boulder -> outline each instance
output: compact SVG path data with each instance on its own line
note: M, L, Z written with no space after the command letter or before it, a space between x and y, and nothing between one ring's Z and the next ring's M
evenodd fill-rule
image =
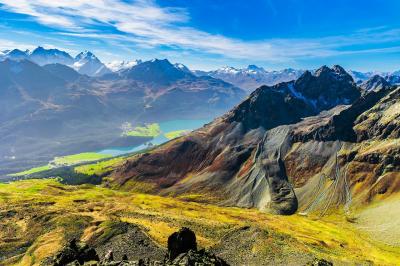
M169 260L173 260L179 255L183 253L185 253L191 250L196 251L197 251L197 245L195 233L191 230L189 228L183 227L178 232L174 232L173 234L169 236L168 241L168 258Z
M324 259L315 258L313 261L306 265L307 266L333 266L333 263L328 261Z
M75 263L77 262L80 266L86 262L93 261L99 261L99 258L95 250L95 249L89 247L85 244L81 244L77 243L76 239L73 239L64 246L60 252L55 255L53 266L62 266L66 265L70 263Z
M207 252L203 249L199 251L191 250L185 253L182 253L176 257L173 261L166 261L165 265L172 266L187 266L196 265L223 266L227 266L228 264L222 259L218 257L213 254Z

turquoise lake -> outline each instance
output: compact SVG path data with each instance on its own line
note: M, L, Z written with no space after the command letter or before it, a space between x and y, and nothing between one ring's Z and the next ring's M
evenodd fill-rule
M212 121L212 119L200 119L198 120L173 120L161 122L159 123L160 127L162 133L148 142L147 143L135 146L123 147L111 147L97 152L103 154L108 154L114 156L122 155L123 154L135 152L143 150L149 147L149 145L160 145L170 140L164 136L164 134L172 131L183 130L189 130L191 131L201 127L206 124Z

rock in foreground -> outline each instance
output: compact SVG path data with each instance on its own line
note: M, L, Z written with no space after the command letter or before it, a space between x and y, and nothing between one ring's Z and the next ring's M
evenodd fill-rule
M108 251L103 260L100 260L95 250L85 245L77 244L75 239L71 240L54 258L53 266L70 265L92 265L111 266L134 265L147 266L164 265L169 266L176 265L183 266L196 265L223 266L228 265L224 260L204 250L197 250L197 245L195 233L188 228L185 227L174 233L168 238L168 251L163 261L152 261L148 258L144 258L136 261L129 261L128 257L125 255L121 261L114 261L114 258L112 250Z

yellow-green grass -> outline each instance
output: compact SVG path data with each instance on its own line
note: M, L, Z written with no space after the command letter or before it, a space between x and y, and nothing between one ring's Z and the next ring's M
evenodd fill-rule
M21 176L28 175L45 171L51 169L51 166L49 165L45 165L43 166L35 167L24 171L12 174L9 174L9 176Z
M170 140L184 135L188 133L190 131L188 130L178 130L174 131L168 132L164 134L166 138L170 139Z
M123 136L127 136L146 137L155 137L161 134L161 130L159 124L157 123L153 123L151 124L147 124L149 125L135 127L133 130L127 131L123 133Z
M100 176L106 173L122 163L127 159L124 157L116 157L118 158L113 158L106 160L88 164L81 165L74 168L75 172L88 175L96 175Z
M53 161L55 165L72 165L80 163L94 161L112 157L112 155L106 154L102 154L94 152L83 152L85 153L81 153L72 155L63 156L59 157L55 157Z
M201 247L209 247L219 242L222 236L233 229L245 226L251 226L269 233L257 240L249 252L270 252L272 256L280 256L279 252L271 252L271 246L276 242L284 243L285 250L289 250L292 254L301 254L308 253L331 260L335 263L342 264L364 264L370 262L380 265L396 265L400 256L400 248L388 246L375 241L341 216L335 215L323 218L304 217L299 215L283 216L267 214L254 209L247 209L232 207L222 207L208 204L187 201L190 197L184 200L174 198L120 191L92 185L70 186L62 185L56 180L28 180L15 182L7 184L0 184L0 212L13 211L19 212L30 211L40 216L45 215L56 220L66 214L76 217L88 217L93 220L103 222L118 220L137 224L147 231L148 235L161 245L165 246L169 234L182 226L188 226L195 231ZM80 239L90 239L92 233L102 228L81 221L79 226L70 226L76 219L64 220L58 223L51 230L34 235L33 243L22 257L16 257L13 262L22 265L38 264L41 259L54 254L71 228L81 228L87 226ZM24 238L29 229L21 223L14 222L12 217L6 220L0 220L4 229L0 234L0 250L4 247L12 248L9 234L17 234L13 239ZM22 214L23 220L32 224L41 222L40 219L30 220L32 216ZM43 245L55 247L50 249L44 249ZM13 230L7 230L8 226L13 226ZM31 263L34 255L35 263Z

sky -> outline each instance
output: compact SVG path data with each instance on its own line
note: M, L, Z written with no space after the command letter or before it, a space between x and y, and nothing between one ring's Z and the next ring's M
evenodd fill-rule
M270 70L288 68L313 69L323 65L339 64L349 69L364 71L391 71L400 70L400 0L337 0L333 1L311 0L122 0L0 0L0 50L17 48L22 49L31 49L37 46L62 49L74 55L83 50L91 50L103 61L163 58L182 63L193 69L209 70L225 66L244 67L252 63Z

